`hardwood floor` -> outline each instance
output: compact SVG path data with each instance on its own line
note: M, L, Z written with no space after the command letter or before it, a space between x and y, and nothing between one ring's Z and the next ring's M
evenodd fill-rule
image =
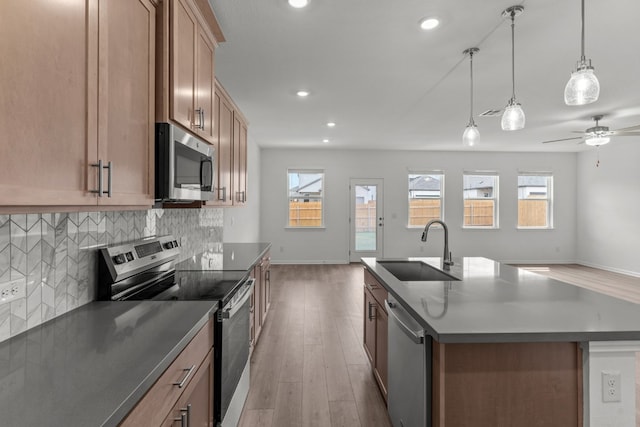
M345 265L272 265L272 300L270 312L251 361L251 387L240 422L241 427L273 427L300 426L391 427L383 399L378 389L362 346L363 273L361 264ZM640 278L633 277L577 265L523 265L522 268L566 282L640 304ZM636 369L636 427L640 427L640 369ZM640 367L640 353L635 364Z
M378 389L362 346L363 322L363 270L360 264L345 265L272 265L272 300L269 315L251 360L251 386L240 422L241 427L269 426L274 427L297 426L391 427L382 396Z

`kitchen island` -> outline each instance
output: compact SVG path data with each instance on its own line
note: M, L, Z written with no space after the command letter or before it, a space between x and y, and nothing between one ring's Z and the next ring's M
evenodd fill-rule
M432 426L494 426L498 425L539 426L576 426L601 425L598 420L610 412L615 414L608 425L634 426L635 411L633 366L629 367L630 354L635 350L634 341L640 340L640 306L483 258L454 258L454 265L447 272L454 278L444 281L401 281L374 258L362 258L365 268L423 328L432 345L427 369L431 393L429 417ZM621 373L622 397L619 402L602 402L601 371ZM442 267L440 258L411 258L439 269ZM607 356L607 346L613 350Z

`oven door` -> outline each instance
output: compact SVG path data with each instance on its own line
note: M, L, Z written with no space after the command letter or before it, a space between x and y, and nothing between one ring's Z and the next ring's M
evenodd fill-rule
M244 284L240 286L234 298L226 306L222 308L218 316L220 339L216 353L219 357L215 382L220 387L216 392L216 401L214 407L216 419L224 427L237 425L240 415L248 393L249 386L250 310L250 297L256 279L248 279Z
M201 200L213 200L214 196L215 174L214 163L214 147L168 123L157 123L156 155L156 198L160 200L186 201Z

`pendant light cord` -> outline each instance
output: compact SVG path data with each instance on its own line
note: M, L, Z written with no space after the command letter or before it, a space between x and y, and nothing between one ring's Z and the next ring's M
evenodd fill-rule
M581 62L586 62L585 51L585 4L584 0L582 0L581 3Z
M473 50L470 50L469 54L470 58L470 120L469 124L474 126L473 113Z
M514 32L515 21L515 17L516 13L514 9L511 12L511 18L512 24L511 22L512 42L512 101L516 102L515 101L516 97L515 96L515 55L514 38L515 30Z

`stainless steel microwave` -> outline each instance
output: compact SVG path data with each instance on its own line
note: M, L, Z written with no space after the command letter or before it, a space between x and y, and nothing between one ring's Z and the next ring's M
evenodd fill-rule
M155 152L156 180L156 201L205 201L214 199L215 181L215 151L214 147L186 132L171 123L156 123L156 148Z

